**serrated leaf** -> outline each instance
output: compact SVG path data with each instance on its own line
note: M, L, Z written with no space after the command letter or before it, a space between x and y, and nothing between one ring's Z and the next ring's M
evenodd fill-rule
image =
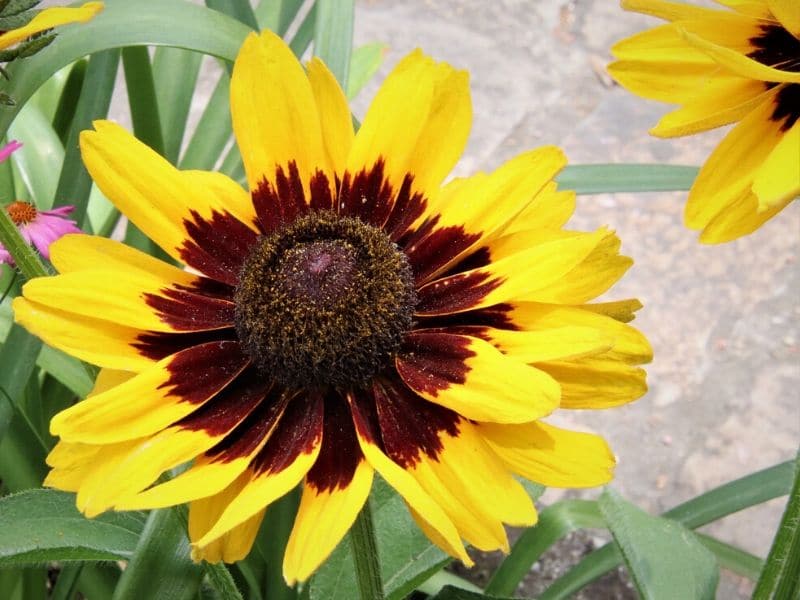
M676 598L689 598L699 600L714 599L719 577L719 569L713 554L700 543L695 534L676 521L650 515L624 499L612 489L607 488L598 501L602 513L622 554L628 570L643 600L672 600Z
M139 513L112 513L90 520L81 515L75 507L74 495L54 490L40 489L26 491L0 499L0 567L66 560L100 561L126 559L132 555L143 525L143 516Z

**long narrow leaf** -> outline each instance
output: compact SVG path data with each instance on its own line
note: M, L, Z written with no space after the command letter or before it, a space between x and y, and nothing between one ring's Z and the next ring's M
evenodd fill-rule
M80 96L67 138L66 150L56 190L56 204L72 204L76 207L72 217L87 230L89 225L86 213L92 185L92 181L81 160L78 139L80 131L90 128L93 120L105 117L108 112L119 62L119 50L111 50L95 54L90 58L86 71Z
M235 0L206 0L206 5L210 8L221 12L238 20L253 30L258 30L259 28L256 15L251 6L249 1Z
M137 46L122 49L122 55L133 127L136 137L160 154L164 155L164 139L162 134L159 110L149 53L146 47Z
M698 172L698 167L652 164L591 164L587 165L571 165L566 167L557 178L560 188L574 190L579 194L592 194L622 192L681 191L689 190Z
M202 60L202 54L175 48L161 47L156 49L152 68L164 147L164 155L173 164L177 163L183 139Z
M317 0L316 7L314 42L314 54L323 60L342 86L346 86L348 81L352 46L354 11L354 0Z

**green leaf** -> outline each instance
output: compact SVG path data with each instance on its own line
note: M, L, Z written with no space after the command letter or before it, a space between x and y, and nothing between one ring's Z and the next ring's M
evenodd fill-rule
M205 0L208 7L235 18L253 30L258 30L259 28L256 16L248 1L236 0Z
M605 522L595 501L573 499L562 501L549 506L540 513L537 525L525 530L514 545L510 553L503 561L493 575L486 589L487 593L502 595L512 595L522 579L529 571L531 567L550 546L570 532L585 528L605 528Z
M401 497L380 478L376 477L370 498L372 505L384 590L387 600L399 600L406 597L410 592L452 559L431 543L412 519ZM349 542L346 538L339 544L330 557L314 576L310 584L310 600L351 600L357 587L352 556Z
M718 562L720 567L727 569L755 581L764 565L764 561L758 557L731 545L704 534L695 532L695 534L703 545L707 547L715 556Z
M37 207L44 210L52 207L56 191L56 179L54 175L60 171L64 158L64 150L61 141L44 113L31 102L21 110L8 132L10 137L22 141L24 145L11 156L25 185Z
M64 85L52 120L53 128L58 136L62 143L66 143L71 124L74 118L87 69L88 61L83 59L76 62L71 66L68 78Z
M230 79L227 73L223 73L220 78L203 112L180 163L180 169L192 169L213 170L219 157L232 135L232 126L229 100L230 94Z
M694 529L726 516L788 493L792 484L794 461L787 461L720 486L667 511L662 516L681 522L684 526ZM557 580L541 595L540 600L560 600L568 598L582 588L620 565L622 560L614 544L610 543L591 553L569 571Z
M346 86L349 78L350 58L352 50L352 45L354 10L354 0L316 0L316 16L314 38L314 54L322 59L342 86Z
M446 586L429 600L512 600L511 598L485 594L469 591L456 587L450 586Z
M0 111L0 136L4 133L20 108L49 77L61 68L88 54L108 49L140 45L162 45L178 47L216 56L229 61L233 61L249 29L241 23L216 11L181 0L108 0L103 11L86 24L61 28L55 42L34 56L11 66L9 70L12 78L4 91L16 100L16 105Z
M49 346L44 346L37 360L37 365L42 369L47 372L81 398L86 397L93 387L94 383L85 366L81 361Z
M58 180L56 195L56 204L71 204L76 207L72 217L86 229L90 224L86 218L88 204L92 188L92 181L81 159L79 145L79 135L81 131L91 128L92 121L107 116L118 68L120 54L117 49L96 53L89 60L74 115L71 120L70 128L67 136L66 151Z
M197 595L204 572L201 566L191 561L189 545L185 529L187 525L177 509L162 509L152 511L148 517L138 543L127 567L124 571L117 586L112 600L139 600L143 598L156 598L160 600L194 600Z
M689 190L700 169L696 167L655 164L591 164L587 165L568 165L557 178L560 188L574 190L579 194L592 194L622 192L679 191Z
M285 35L303 4L303 0L262 0L255 12L259 24L259 28L265 29L269 29L281 36Z
M122 50L122 58L126 82L128 98L135 136L161 155L165 154L158 104L149 53L147 47L127 47Z
M350 66L346 89L347 98L353 99L358 93L368 82L375 74L382 64L388 49L387 45L383 43L372 43L361 46L353 51Z
M177 163L180 152L189 113L202 59L202 54L175 48L161 47L156 49L153 61L153 73L164 146L165 157L173 164Z
M5 342L0 349L0 365L4 366L0 372L0 425L0 441L7 431L14 413L14 409L11 402L17 402L21 398L28 380L34 373L36 359L42 347L42 342L20 326L15 324L11 327Z
M793 598L800 596L800 452L795 460L794 484L765 565L753 595L754 600Z
M642 598L646 600L671 600L675 598L689 598L701 600L714 599L719 577L719 570L714 556L699 541L693 533L675 521L649 515L623 498L612 489L606 487L598 502L602 513L622 554L628 570Z
M0 530L3 534L0 538L0 567L65 560L92 561L126 559L131 556L142 528L142 521L140 513L112 513L90 520L82 516L75 507L75 496L57 490L31 490L0 498Z

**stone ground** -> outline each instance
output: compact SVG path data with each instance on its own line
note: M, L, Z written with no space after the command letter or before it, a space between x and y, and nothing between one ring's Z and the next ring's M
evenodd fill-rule
M685 192L581 196L572 225L577 229L592 229L605 224L618 231L625 250L637 263L612 293L613 298L639 297L645 305L635 323L650 338L656 357L649 369L650 392L635 404L603 412L575 412L557 415L558 422L604 434L620 460L614 487L648 511L659 512L723 483L793 457L800 437L800 270L797 263L800 246L800 203L796 203L752 236L721 246L700 246L695 233L684 228L681 221ZM616 40L655 24L655 20L621 11L613 0L406 0L359 0L356 6L355 43L382 41L389 45L385 66L355 101L355 114L362 116L378 84L396 61L416 46L471 73L474 116L471 140L457 171L458 175L492 168L521 151L546 143L564 147L572 163L611 162L701 164L721 136L718 132L680 140L659 140L646 135L667 107L636 98L611 83L603 69L610 57L608 47ZM766 554L784 503L778 500L723 520L707 531L758 555ZM581 534L536 566L521 592L536 593L538 583L574 562L595 539ZM750 584L728 573L722 577L718 598L749 598ZM620 577L583 595L588 598L628 598L633 594ZM543 506L563 497L565 493L550 489L542 499ZM111 113L123 122L127 117L123 99ZM210 88L215 77L207 71L201 89ZM203 107L205 95L198 94L195 114Z
M603 412L570 412L558 420L604 434L619 458L615 488L648 511L659 512L723 483L794 456L800 436L800 270L797 263L800 246L800 204L796 203L752 236L721 246L700 246L695 233L684 228L681 221L685 192L581 196L571 225L582 230L605 224L616 229L636 264L610 295L616 298L636 296L646 305L635 322L654 344L655 360L648 369L650 393L632 405ZM647 135L667 106L639 99L611 84L603 70L612 42L657 22L653 19L621 11L611 0L497 0L491 3L466 0L362 0L356 4L355 43L383 41L390 47L379 77L357 98L356 114L362 114L378 83L398 59L416 46L471 73L474 122L469 146L456 171L461 174L494 167L523 150L548 143L563 146L572 163L613 162L701 164L721 136L718 132L677 140L658 140ZM784 504L781 499L726 519L708 528L712 534L762 556L766 553ZM748 584L727 573L720 586L719 598L750 597ZM550 489L542 503L555 502L562 494ZM621 589L605 588L607 597L620 597Z

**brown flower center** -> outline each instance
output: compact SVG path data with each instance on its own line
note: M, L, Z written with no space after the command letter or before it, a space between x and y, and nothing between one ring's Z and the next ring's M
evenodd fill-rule
M235 295L237 333L246 352L265 375L291 388L361 386L390 364L411 324L416 297L411 270L406 255L380 230L353 218L341 218L330 212L316 212L301 218L286 228L261 240L244 263Z
M748 40L756 49L748 54L749 57L767 66L784 71L800 72L800 41L784 28L778 25L761 25L761 34ZM800 118L800 84L784 84L777 94L774 101L775 105L771 119L777 122L782 122L781 131L788 131ZM766 89L771 89L779 84L772 82L765 82Z
M31 204L21 201L15 201L6 206L6 210L13 223L17 226L25 225L35 220L38 213L36 208Z

